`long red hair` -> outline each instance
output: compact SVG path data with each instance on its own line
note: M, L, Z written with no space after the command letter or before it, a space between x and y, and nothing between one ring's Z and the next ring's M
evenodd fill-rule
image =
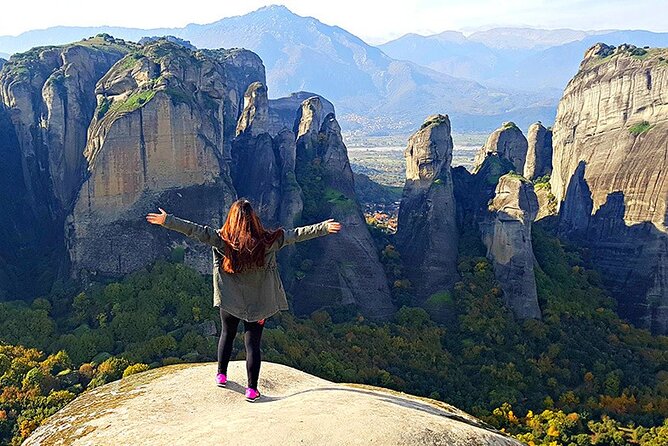
M255 267L260 267L264 265L264 259L266 251L266 247L271 245L284 232L283 227L275 230L268 230L264 228L258 216L247 199L239 199L232 204L223 227L219 231L221 238L226 242L225 255L221 266L226 273L239 273Z

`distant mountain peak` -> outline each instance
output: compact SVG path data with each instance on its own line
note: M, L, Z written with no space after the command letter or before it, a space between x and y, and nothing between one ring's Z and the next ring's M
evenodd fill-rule
M278 17L301 17L292 11L284 5L277 4L270 5L264 6L247 14L266 14Z

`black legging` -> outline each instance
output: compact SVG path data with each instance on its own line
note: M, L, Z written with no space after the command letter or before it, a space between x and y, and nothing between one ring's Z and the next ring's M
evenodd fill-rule
M264 325L257 322L250 322L244 321L244 329L245 327L244 339L246 351L246 363L248 382L248 387L257 390L261 359L260 344L263 327ZM237 333L238 325L241 320L220 307L220 314L222 327L218 345L218 373L227 374L227 368L231 355L234 339Z

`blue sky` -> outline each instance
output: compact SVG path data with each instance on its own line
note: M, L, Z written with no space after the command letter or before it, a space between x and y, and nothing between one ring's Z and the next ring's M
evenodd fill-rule
M28 30L60 25L77 25L84 26L107 25L147 28L158 27L180 27L190 23L209 23L224 17L243 14L273 3L283 4L297 14L315 17L328 24L340 26L372 43L379 43L409 32L432 34L447 30L470 30L500 26L525 26L546 28L601 29L643 29L668 32L668 0L468 0L464 1L444 0L346 0L328 1L306 0L287 0L270 2L258 0L190 0L173 9L166 1L132 0L118 0L98 2L78 0L32 0L28 1L15 1L1 6L0 23L0 35L15 35Z

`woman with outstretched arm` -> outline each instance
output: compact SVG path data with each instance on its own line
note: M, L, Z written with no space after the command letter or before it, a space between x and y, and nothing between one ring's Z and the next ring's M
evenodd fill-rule
M258 383L261 359L260 342L265 319L281 310L287 310L288 306L284 288L277 269L276 253L284 246L337 232L342 228L340 223L330 219L311 225L288 229L267 230L263 226L258 216L247 199L239 199L232 204L223 227L219 230L179 218L159 208L160 213L149 213L146 217L147 221L181 233L212 246L214 263L213 267L214 305L219 307L222 327L218 347L218 370L216 381L218 386L224 387L227 380L227 368L231 355L233 343L240 320L244 320L247 375L246 399L251 402L259 398Z

